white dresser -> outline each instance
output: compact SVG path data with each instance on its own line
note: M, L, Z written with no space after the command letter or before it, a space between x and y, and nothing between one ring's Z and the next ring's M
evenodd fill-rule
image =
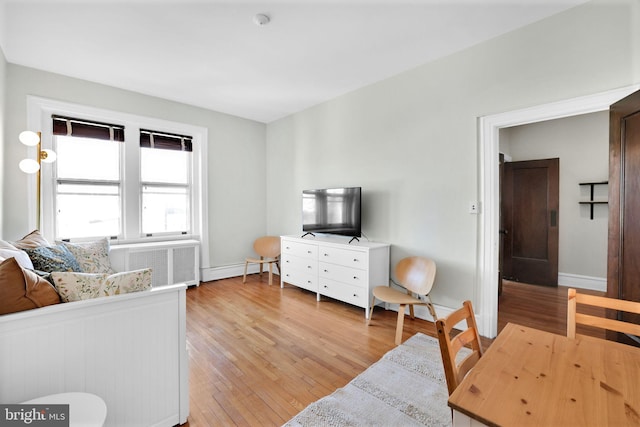
M296 236L281 236L281 287L288 283L316 293L318 301L324 295L365 309L365 318L369 317L369 310L372 298L372 289L376 286L389 286L389 244L354 240L350 244L348 239L337 237L315 237L310 235L303 238Z

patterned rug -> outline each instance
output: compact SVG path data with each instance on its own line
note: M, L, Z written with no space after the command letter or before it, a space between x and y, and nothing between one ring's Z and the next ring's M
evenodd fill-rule
M448 395L439 346L437 339L418 333L402 344L384 355L381 359L355 378L344 387L325 397L311 404L287 423L286 427L341 426L451 426L451 411L447 404ZM468 354L468 350L462 349L460 353Z

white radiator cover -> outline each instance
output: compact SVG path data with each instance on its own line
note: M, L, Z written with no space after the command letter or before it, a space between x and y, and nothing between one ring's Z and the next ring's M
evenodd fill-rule
M152 284L153 288L182 283L189 285L199 285L199 242L195 240L183 240L179 241L112 245L110 249L110 258L113 268L120 272L148 268L152 268Z

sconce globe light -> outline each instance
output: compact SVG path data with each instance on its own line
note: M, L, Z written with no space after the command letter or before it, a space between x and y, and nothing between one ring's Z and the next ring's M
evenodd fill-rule
M22 172L29 174L33 174L39 171L40 167L39 163L36 160L32 159L24 159L19 162L19 167Z
M24 145L29 146L36 146L40 141L40 137L37 132L29 131L24 131L19 134L19 139Z

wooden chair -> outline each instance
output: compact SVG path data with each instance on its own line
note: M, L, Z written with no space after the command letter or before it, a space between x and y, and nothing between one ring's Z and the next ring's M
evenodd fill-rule
M567 337L572 338L576 338L576 325L579 324L625 333L640 336L640 325L604 317L600 317L582 313L577 313L577 304L580 304L633 313L640 314L640 303L636 302L605 297L590 295L579 293L574 288L568 288L568 295L567 326Z
M279 275L280 271L279 263L281 247L280 242L280 237L276 236L264 236L255 240L253 246L254 251L259 255L259 258L246 258L243 279L243 283L246 283L246 276L249 263L257 263L260 267L260 276L262 276L264 263L269 265L269 285L272 285L273 267L275 263Z
M466 375L475 365L481 357L483 353L482 347L472 306L471 301L465 301L462 308L455 311L445 318L437 319L436 326L448 389L450 396ZM459 351L470 344L472 352L468 355L459 363L456 362ZM466 329L458 333L454 328L457 324L466 319Z
M411 319L415 318L414 311L414 305L426 305L435 321L437 316L429 295L434 283L436 271L436 266L434 261L426 258L414 256L405 258L399 261L395 268L395 275L399 285L405 288L406 292L386 286L378 286L373 289L373 295L369 318L369 322L371 320L376 299L386 303L399 304L397 323L396 327L395 344L399 345L402 339L403 326L406 306L409 306ZM422 296L424 300L419 299L417 296Z

